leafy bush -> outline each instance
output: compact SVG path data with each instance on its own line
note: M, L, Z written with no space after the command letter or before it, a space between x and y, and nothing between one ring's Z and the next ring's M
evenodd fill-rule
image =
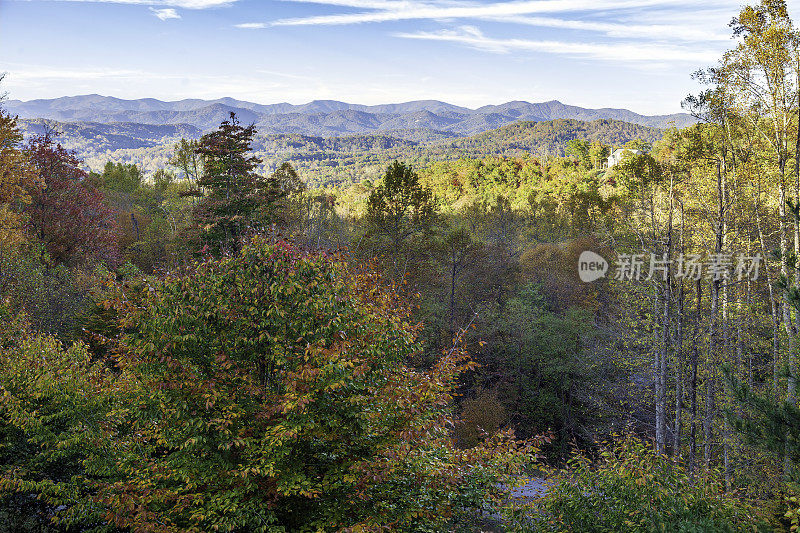
M92 360L84 345L78 343L66 348L54 337L32 334L27 328L24 317L12 317L7 313L2 313L0 328L0 491L0 532L56 531L72 525L87 527L103 525L103 513L100 507L91 503L96 484L108 474L108 447L114 445L103 437L112 408L113 379L110 371Z
M497 391L486 391L482 390L473 398L464 399L461 403L461 418L455 426L454 435L457 443L462 447L471 447L480 443L486 435L492 435L506 423L508 417L504 407L497 397Z
M30 324L35 331L54 335L63 340L75 338L81 314L87 306L87 299L81 288L81 278L86 278L90 275L53 262L40 243L28 243L15 250L0 249L0 292L9 302L13 308L24 311Z
M752 505L733 494L724 492L723 485L712 476L694 477L670 459L655 452L650 445L633 436L626 436L615 442L603 445L595 461L578 452L570 459L567 469L554 479L546 494L540 501L510 509L509 513L522 531L593 532L723 532L768 530L758 510Z

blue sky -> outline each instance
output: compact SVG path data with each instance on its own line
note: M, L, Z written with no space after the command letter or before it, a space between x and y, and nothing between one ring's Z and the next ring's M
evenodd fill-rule
M330 99L369 104L435 99L471 107L514 100L543 101L555 99L584 107L623 107L647 114L678 112L682 97L698 88L689 76L696 69L713 64L732 43L727 23L742 4L737 0L523 0L507 1L409 0L0 0L0 71L9 72L3 86L13 100L96 93L124 98L154 97L165 100L230 97L263 103L304 103L314 99ZM796 15L798 0L789 0L790 10Z

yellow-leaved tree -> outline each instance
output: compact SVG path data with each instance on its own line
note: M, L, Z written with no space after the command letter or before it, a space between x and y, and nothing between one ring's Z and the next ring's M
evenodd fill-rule
M29 188L36 185L37 178L21 149L23 136L17 125L17 119L0 109L0 248L5 249L16 246L25 239L24 216L20 208L31 201L30 197L27 192Z

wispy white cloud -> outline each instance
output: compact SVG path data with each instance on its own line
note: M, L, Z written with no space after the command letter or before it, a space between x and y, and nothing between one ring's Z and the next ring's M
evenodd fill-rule
M614 23L565 19L550 17L485 17L486 20L516 24L523 24L533 26L596 32L615 38L635 38L690 41L726 41L730 39L730 34L719 32L712 32L705 28L673 24L656 24Z
M457 43L477 49L499 53L518 51L531 51L638 64L642 69L665 63L714 61L718 55L718 44L730 38L720 13L732 13L732 0L706 0L701 7L693 0L510 0L478 3L466 0L283 0L288 2L317 4L358 9L354 12L278 19L268 24L276 26L326 26L419 20L437 21L442 24L443 30L396 34L403 38ZM472 24L453 29L454 22L467 20L563 30L555 40L543 39L524 31L519 38L494 39L486 36ZM676 19L669 16L676 13L685 15L690 10L692 17ZM656 11L662 16L649 16ZM692 42L692 47L679 45Z
M168 72L120 69L88 68L73 68L28 64L5 65L9 72L6 86L12 98L18 98L24 93L26 98L50 98L64 95L62 87L69 87L72 94L99 93L124 98L153 97L168 100L187 98L213 99L227 96L253 102L267 103L285 101L300 104L316 99L354 100L360 103L373 104L414 99L430 99L442 94L427 84L420 85L418 78L393 80L389 83L349 79L339 80L324 80L315 76L257 68L241 76L199 74L195 72ZM457 103L479 102L475 106L491 100L489 94L453 93L447 97ZM133 79L158 82L149 86L132 83Z
M246 23L236 24L234 27L241 29L262 29L267 27L267 23L255 22Z
M500 39L488 37L480 30L473 26L463 26L456 30L442 30L434 32L396 33L397 38L451 42L465 45L484 51L496 53L507 53L518 50L568 55L608 61L631 63L686 62L703 64L714 61L717 57L717 53L679 46L663 44L641 43L596 43L522 39Z
M136 94L136 90L141 91L141 86L132 81L158 82L149 89L157 93L167 91L176 94L201 98L215 98L230 96L258 101L257 94L264 94L285 92L291 89L293 82L276 80L273 76L239 76L207 75L185 72L164 72L152 70L126 69L115 69L98 67L76 68L66 68L43 65L11 65L8 69L7 85L13 97L16 89L24 87L26 91L48 97L53 95L53 86L71 86L75 91L96 92L130 97L159 96L155 94Z
M294 80L315 81L316 78L309 76L292 73L283 72L259 68L254 70L257 73L262 74L270 76L276 76L290 79Z
M40 67L32 66L24 68L15 68L9 69L9 81L14 82L23 82L41 80L87 80L140 78L146 75L151 75L140 70L122 69L98 68L75 69L48 67Z
M385 10L394 9L408 9L419 6L423 3L419 0L282 0L288 2L295 3L316 4L332 6L366 9L381 9Z
M150 10L156 17L163 21L170 19L180 19L181 17L174 8L168 8L158 9L151 7Z
M58 0L56 1L83 3L107 3L133 5L162 6L174 7L188 9L205 9L229 6L237 2L239 0Z
M437 20L470 18L480 19L521 16L535 14L545 14L587 11L591 12L672 6L697 9L696 3L685 0L528 0L482 4L459 2L437 2L361 0L285 0L293 2L312 3L374 10L365 12L279 19L272 24L282 26L321 25L338 25L423 19L432 19ZM723 0L710 0L704 5L709 7L723 3L730 3Z

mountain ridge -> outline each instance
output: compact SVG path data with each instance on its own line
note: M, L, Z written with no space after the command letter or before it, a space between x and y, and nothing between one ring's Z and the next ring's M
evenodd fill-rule
M519 100L472 109L437 100L421 100L389 104L366 105L330 100L316 100L300 105L286 103L260 104L226 97L212 100L192 99L165 101L152 98L129 100L95 94L25 101L8 100L0 104L9 112L24 119L43 119L64 122L86 122L107 124L130 123L149 125L185 125L208 131L213 129L233 111L237 113L242 123L254 123L259 131L266 134L297 133L320 136L357 135L409 129L427 129L465 136L478 134L518 121L545 121L561 119L588 121L607 119L664 129L670 126L685 127L697 121L686 113L663 115L643 115L627 109L617 108L590 109L564 104L557 100L535 103Z

